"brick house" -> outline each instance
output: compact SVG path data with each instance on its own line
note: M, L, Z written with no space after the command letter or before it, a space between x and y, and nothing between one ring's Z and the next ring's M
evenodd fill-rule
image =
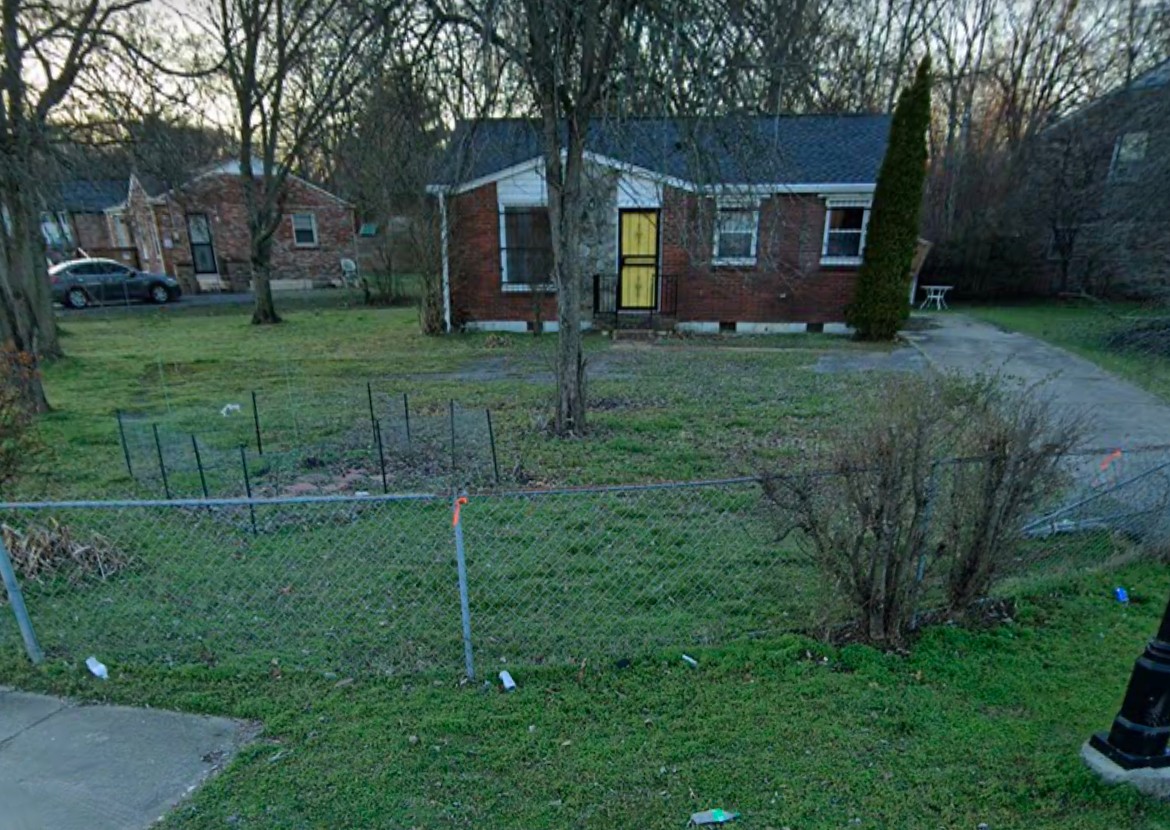
M93 192L86 211L69 208L42 216L43 233L50 247L79 249L89 256L110 256L142 269L169 274L183 281L185 288L247 290L251 281L250 236L238 162L230 161L207 169L177 188L151 187L134 174L127 181L67 183L63 191ZM342 198L292 174L286 180L281 206L282 218L275 235L271 261L274 287L305 287L341 278L341 259L355 259L355 216L353 206ZM76 197L69 204L81 206Z
M163 245L167 273L188 280L195 278L203 289L226 287L244 291L250 281L250 242L244 192L237 161L230 161L198 174L182 186L169 191L156 200L154 208ZM273 280L285 283L287 287L302 286L339 279L341 259L355 259L355 212L351 203L296 175L287 176L281 205L282 217L275 235L271 260Z
M871 201L890 126L886 114L698 119L643 119L591 125L587 145L582 223L583 318L587 327L649 326L697 333L830 331L845 332L845 309L852 298L864 247ZM438 197L444 222L443 287L447 329L524 331L539 323L554 331L556 316L546 182L538 129L531 121L504 119L459 124L453 136L441 179L427 188Z
M1100 295L1152 296L1170 290L1170 189L1170 61L1166 61L1060 119L1042 132L1027 166L1028 177L1019 194L1028 200L1018 211L1026 236L1034 275L1032 288L1040 293L1083 290Z
M150 195L138 177L133 175L128 178L99 180L80 179L61 183L53 209L44 211L41 216L41 228L49 258L54 262L83 255L117 260L132 268L156 271L162 270L161 248L149 203Z

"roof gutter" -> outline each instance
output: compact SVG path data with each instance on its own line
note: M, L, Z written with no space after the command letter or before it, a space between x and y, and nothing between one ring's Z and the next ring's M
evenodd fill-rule
M734 183L730 182L704 183L688 181L588 151L584 155L588 161L674 188L703 195L746 195L801 194L820 195L840 193L872 193L876 188L875 182L792 182ZM464 182L451 184L435 183L426 186L426 192L435 195L464 193L523 171L539 166L544 156L537 157Z

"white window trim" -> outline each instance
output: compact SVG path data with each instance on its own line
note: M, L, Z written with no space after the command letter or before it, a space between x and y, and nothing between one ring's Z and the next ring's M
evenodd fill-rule
M826 198L825 214L820 265L825 266L856 266L862 264L867 241L868 229L872 206L872 198L863 194L858 196ZM830 230L830 216L832 209L863 208L864 210L859 247L859 255L855 257L827 256Z
M729 197L716 199L716 214L714 226L713 256L712 264L716 266L750 266L756 264L758 257L758 245L761 204L759 198ZM721 257L719 251L720 234L719 213L725 210L733 210L753 213L755 220L752 227L750 251L750 257Z
M510 283L508 279L507 266L506 222L505 213L507 209L529 209L538 208L547 209L547 202L510 202L498 204L499 242L501 277L501 290L505 293L533 293L539 291L548 293L555 292L555 284L551 282L541 284L523 283Z
M299 211L290 214L290 223L292 232L294 247L302 249L320 248L320 243L319 232L316 214L311 211ZM303 243L297 240L296 216L306 216L310 217L313 236L313 241L310 243Z

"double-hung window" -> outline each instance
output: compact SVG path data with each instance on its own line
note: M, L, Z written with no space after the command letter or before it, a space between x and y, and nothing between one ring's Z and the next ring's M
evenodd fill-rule
M41 230L47 246L54 248L67 247L71 242L71 236L65 215L46 212L41 214Z
M503 291L530 291L536 288L549 289L553 281L553 263L550 220L547 206L502 206L500 212L500 242Z
M736 265L755 265L757 255L759 216L759 202L751 199L719 199L717 203L713 264Z
M870 212L869 199L829 199L826 206L826 216L821 261L821 265L856 265L861 263L864 252Z
M292 214L291 220L295 247L301 248L316 247L319 245L317 224L315 214L310 212Z

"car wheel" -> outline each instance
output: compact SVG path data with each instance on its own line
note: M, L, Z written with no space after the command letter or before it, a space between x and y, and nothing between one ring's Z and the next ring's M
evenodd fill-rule
M164 285L160 284L155 284L150 288L149 295L152 302L158 304L164 304L170 300L170 293Z
M66 305L73 309L81 309L89 305L89 298L86 292L82 288L76 287L69 290L66 296Z

